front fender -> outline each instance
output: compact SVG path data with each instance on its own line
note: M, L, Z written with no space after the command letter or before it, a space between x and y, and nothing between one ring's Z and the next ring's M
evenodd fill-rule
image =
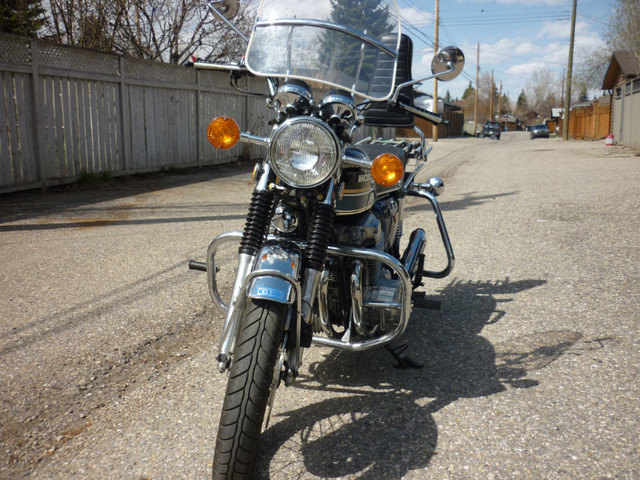
M299 247L293 244L276 240L266 242L256 259L251 275L256 277L249 283L247 290L247 297L254 299L260 299L274 301L278 303L291 304L295 302L294 288L291 282L273 275L269 275L269 271L277 271L297 282L301 253ZM259 273L265 271L264 276Z

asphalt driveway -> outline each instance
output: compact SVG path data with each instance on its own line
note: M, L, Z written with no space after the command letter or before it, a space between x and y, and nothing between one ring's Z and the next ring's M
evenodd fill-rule
M434 145L430 173L446 179L442 207L457 258L455 271L446 279L428 282L425 289L443 301L442 311L415 310L406 337L411 357L425 366L418 370L397 370L385 350L353 354L315 347L309 350L297 385L279 390L270 426L264 434L256 478L465 479L640 479L640 244L640 157L621 147L606 147L603 142L565 142L555 139L529 141L527 134L505 133L500 141L473 138L441 140ZM214 359L222 318L208 299L205 275L187 269L188 259L203 260L210 239L223 231L241 229L252 186L249 164L117 180L103 184L0 196L0 445L4 454L0 466L0 478L67 479L207 479L227 376L218 373ZM420 226L428 230L429 261L435 268L444 262L432 214L412 198L405 223L406 232ZM234 251L229 249L222 286L230 288Z

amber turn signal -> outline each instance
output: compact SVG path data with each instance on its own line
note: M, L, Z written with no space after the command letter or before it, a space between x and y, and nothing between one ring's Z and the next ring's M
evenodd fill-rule
M228 149L236 145L240 138L240 131L238 126L234 120L225 116L215 118L211 121L207 129L207 137L210 143L215 147L221 149Z
M371 175L375 182L382 186L388 187L397 184L403 177L404 170L401 160L393 154L386 153L378 156L373 160L371 167Z

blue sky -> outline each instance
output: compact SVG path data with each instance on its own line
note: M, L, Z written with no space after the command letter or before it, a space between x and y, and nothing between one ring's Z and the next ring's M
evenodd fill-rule
M438 95L443 96L448 89L453 97L460 97L471 79L475 84L477 43L480 43L480 73L494 71L494 79L498 85L502 82L503 94L508 92L512 101L516 100L534 70L547 67L561 78L568 59L571 18L572 0L440 0L440 18L439 41L441 45L454 44L462 48L466 58L464 73L454 81L439 84ZM435 0L398 0L401 15L405 20L405 32L411 36L414 42L413 77L418 78L428 73L433 50ZM602 44L601 32L609 18L612 5L611 0L577 0L576 35L574 54L574 63L582 52L600 48ZM432 92L432 82L427 82L421 89L428 92Z

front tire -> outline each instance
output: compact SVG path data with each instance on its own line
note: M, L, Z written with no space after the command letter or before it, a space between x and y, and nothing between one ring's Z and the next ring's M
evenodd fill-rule
M213 464L212 479L217 480L250 480L257 452L262 425L268 401L279 349L283 339L286 312L289 305L261 300L250 300L247 312L243 319L228 383L219 425Z

